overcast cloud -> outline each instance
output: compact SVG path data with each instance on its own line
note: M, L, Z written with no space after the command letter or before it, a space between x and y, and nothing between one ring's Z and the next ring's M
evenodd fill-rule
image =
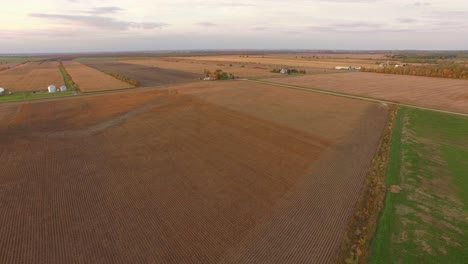
M435 0L300 0L293 1L273 0L205 0L139 1L117 0L32 0L18 1L0 0L2 11L0 18L0 53L39 52L70 52L192 49L462 49L468 48L468 2L464 0L439 1Z

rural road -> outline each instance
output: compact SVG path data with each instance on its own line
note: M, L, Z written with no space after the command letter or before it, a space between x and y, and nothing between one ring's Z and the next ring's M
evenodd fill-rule
M395 105L412 108L437 112L456 115L468 117L468 113L463 113L443 110L425 107L418 106L394 101L373 98L362 96L343 93L335 92L314 88L310 88L299 86L283 84L274 82L257 80L251 79L242 79L242 81L246 81L260 83L270 85L287 88L291 89L302 90L311 92L324 94L342 97L373 102L380 103L394 104Z

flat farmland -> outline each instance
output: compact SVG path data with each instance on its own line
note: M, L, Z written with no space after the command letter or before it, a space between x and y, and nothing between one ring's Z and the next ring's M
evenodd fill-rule
M75 83L79 86L80 91L85 92L91 92L108 90L130 88L134 86L119 80L109 75L95 69L74 61L64 61L63 64L67 71L70 75Z
M462 80L409 76L356 72L358 73L333 74L295 77L278 79L270 79L269 81L285 84L319 89L362 96L404 103L413 105L463 113L468 113L468 80Z
M466 117L407 108L401 108L393 137L387 180L387 185L390 190L387 194L385 204L373 245L371 263L465 263L468 252L468 187L468 137L468 118Z
M387 117L387 109L382 105L247 82L200 82L161 89L132 90L123 92L40 102L0 104L0 157L3 161L0 180L0 263L9 263L307 263L335 263L343 236L364 182Z
M157 67L165 69L177 70L182 71L189 72L197 74L203 74L205 70L209 70L210 72L214 72L215 70L220 69L228 73L232 73L234 76L241 77L259 77L280 76L280 74L270 72L274 67L257 67L250 65L244 65L240 63L232 64L222 64L214 62L206 62L195 60L187 60L165 59L160 59L156 60L135 60L121 61L123 62L131 64L143 65L151 67Z
M322 59L306 60L299 58L286 57L278 56L253 56L243 57L231 55L227 56L208 56L188 57L184 57L191 60L210 61L229 63L250 63L268 65L273 65L277 67L282 66L292 67L315 68L333 69L337 66L358 66L372 68L378 67L375 61L358 59Z
M46 62L31 62L17 66L7 70L0 71L0 86L10 91L17 92L47 90L47 87L51 84L59 87L64 84L63 78L58 68L59 63L56 61L48 61Z
M199 74L192 73L181 71L151 67L143 65L131 64L122 62L104 61L92 61L85 64L102 71L109 72L116 74L119 74L128 78L139 81L141 86L145 87L158 86L164 86L192 82L203 76L203 71Z

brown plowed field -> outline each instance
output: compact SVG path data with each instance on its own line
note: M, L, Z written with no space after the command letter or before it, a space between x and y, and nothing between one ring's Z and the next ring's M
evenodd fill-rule
M193 82L203 76L203 71L199 74L192 73L167 69L158 68L120 62L99 61L95 62L89 62L88 65L99 70L116 74L119 74L128 78L139 81L141 87L161 86L165 86L184 83Z
M245 82L212 82L177 86L169 89L133 91L43 102L0 104L0 157L3 163L0 178L0 263L334 263L343 234L364 181L388 113L380 105Z
M31 62L17 66L7 70L0 71L0 86L10 91L17 92L47 90L47 87L52 84L58 87L62 86L64 83L63 78L59 70L57 61L49 61L47 62Z
M279 56L257 56L241 57L233 55L228 56L209 56L189 57L185 57L186 59L204 61L209 61L229 63L229 62L236 63L254 63L267 65L286 66L291 67L314 68L318 68L333 69L337 66L358 66L370 68L375 68L379 66L375 61L371 60L351 59L322 59L306 60L298 58L291 58Z
M123 62L132 64L143 65L151 67L157 67L162 68L189 72L199 74L203 74L205 69L211 72L220 69L228 73L232 73L234 76L241 77L260 77L279 76L280 74L270 72L274 67L257 67L250 65L244 65L244 67L241 67L242 64L230 64L222 64L214 62L205 62L194 60L187 60L165 59L161 59L157 60L133 60L123 61Z
M74 61L64 61L63 64L67 71L78 86L81 92L91 92L108 90L130 88L134 86L119 80L109 75L95 69Z
M468 113L468 80L460 80L437 78L410 76L357 72L359 73L334 74L296 77L277 79L265 79L265 80L279 83L320 89L349 94L381 99L437 109L464 113Z

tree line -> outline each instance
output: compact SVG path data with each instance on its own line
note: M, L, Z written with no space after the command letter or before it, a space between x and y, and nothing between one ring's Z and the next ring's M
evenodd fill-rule
M366 72L371 72L391 74L409 75L416 76L434 77L445 78L464 79L468 79L468 67L464 65L458 64L439 64L437 65L408 65L400 67L394 67L372 68L362 68L361 71Z

